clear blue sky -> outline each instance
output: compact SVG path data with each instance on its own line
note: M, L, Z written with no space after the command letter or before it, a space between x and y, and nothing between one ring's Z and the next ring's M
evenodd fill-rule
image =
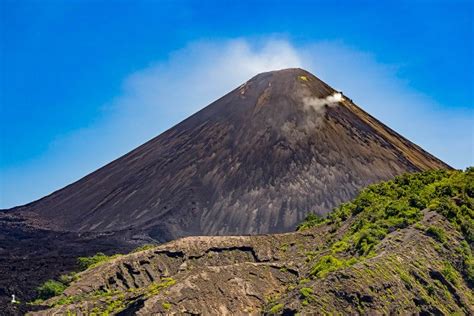
M0 5L0 208L26 203L47 194L77 179L176 123L209 101L231 89L233 84L249 78L240 77L211 91L202 86L189 97L178 83L168 88L166 75L180 81L174 74L189 75L183 65L195 71L201 70L194 63L213 65L213 60L219 58L221 48L229 57L237 54L250 64L263 63L267 67L299 63L317 71L327 66L325 81L359 97L377 117L455 167L462 168L473 163L473 46L473 1L179 1L25 1L1 0ZM406 110L396 112L397 103L378 103L365 95L378 93L382 87L388 91L386 95L406 94L406 99L400 99L400 107L417 107L416 99L425 104L418 114L429 117L422 123L433 126L430 133L418 134L412 117L402 115ZM137 129L128 124L126 133L106 138L101 137L123 127L115 126L121 122L123 113L128 117L136 116ZM152 103L155 120L139 117L141 103ZM202 72L202 81L218 86L212 71ZM370 79L362 92L353 83L366 77ZM265 62L272 58L271 47L285 62ZM230 76L234 69L221 66L223 76ZM352 70L353 82L343 76L346 68ZM236 40L248 45L250 52L243 52ZM122 99L130 100L132 94L135 98L132 106ZM453 151L451 144L461 140L460 135L464 137ZM273 46L267 42L277 40L280 44ZM241 68L237 59L231 66ZM155 89L163 92L153 97ZM193 99L197 104L186 107ZM186 82L199 82L189 77ZM336 62L332 57L343 56ZM288 55L284 45L290 46ZM144 97L151 95L153 102ZM178 109L171 113L170 107Z

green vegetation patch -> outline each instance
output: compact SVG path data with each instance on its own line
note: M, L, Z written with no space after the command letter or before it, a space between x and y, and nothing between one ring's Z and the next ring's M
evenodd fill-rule
M338 241L332 245L331 249L333 252L334 253L344 252L344 251L348 250L349 246L349 244L347 242L343 241Z
M312 288L306 287L304 287L299 290L300 296L302 298L305 305L309 303L311 301L315 300L314 294L313 296L314 291Z
M306 216L305 220L298 225L297 228L298 231L302 231L319 225L325 222L325 218L317 214L313 213L310 213Z
M162 282L155 282L148 286L147 290L146 291L146 295L149 297L159 294L162 290L171 286L175 284L176 282L177 281L170 277L168 278L162 278L160 281Z
M64 284L55 280L49 280L37 288L38 296L39 300L44 300L61 294L63 293L67 286Z
M298 226L297 230L303 230L324 224L331 225L336 229L349 219L353 221L347 233L340 237L330 247L332 254L323 257L311 267L311 275L315 277L324 277L328 273L345 267L349 264L361 259L373 256L375 248L389 233L413 225L442 244L448 240L447 235L443 228L434 226L424 228L419 222L423 216L422 210L429 209L443 215L465 239L464 245L459 251L462 256L462 274L472 284L474 277L472 246L474 242L474 166L463 171L455 170L437 170L418 173L409 173L399 176L392 180L368 186L352 201L339 206L325 218L311 214ZM317 252L308 256L306 261L311 262L317 258ZM348 260L347 257L358 258Z
M445 230L443 228L434 226L430 226L426 229L426 233L430 236L432 237L436 240L441 243L445 243L447 241L446 234Z
M143 245L138 247L131 252L134 253L147 250L155 248L158 245L154 244L145 244Z
M165 310L169 310L172 306L173 305L167 302L164 302L163 301L162 306Z
M449 262L445 262L442 271L441 271L445 278L450 282L455 285L457 285L459 281L460 277L458 272Z
M109 256L101 252L89 257L79 257L77 260L81 271L98 266L106 262L118 257L122 256L121 254L117 254L115 255Z
M474 242L474 168L468 168L465 172L440 170L420 173L408 174L397 177L393 180L369 186L365 189L351 202L343 204L327 217L330 224L337 224L352 216L359 214L356 221L351 228L351 240L354 248L360 255L367 254L388 233L397 229L404 228L417 222L421 219L422 215L421 211L428 208L439 213L447 218L464 236L468 242Z
M37 288L37 298L33 301L28 304L37 305L43 303L43 301L52 297L62 294L69 284L78 279L77 272L70 272L72 273L61 275L59 276L58 280L51 279L47 281ZM93 256L87 257L80 257L77 259L79 267L81 271L97 266L114 258L121 256L120 254L109 256L99 252ZM69 304L75 302L80 299L76 297L68 297L66 298L60 298L59 305Z
M277 304L271 307L269 311L270 314L276 314L282 311L284 307L284 304L280 303L278 304Z
M474 285L474 258L472 250L468 243L464 240L456 250L461 256L462 264L462 270L468 282L470 282L472 288Z
M325 277L329 273L352 265L358 261L354 258L347 260L339 259L331 255L327 255L322 257L318 260L316 264L314 264L310 271L310 275L314 277L321 278Z

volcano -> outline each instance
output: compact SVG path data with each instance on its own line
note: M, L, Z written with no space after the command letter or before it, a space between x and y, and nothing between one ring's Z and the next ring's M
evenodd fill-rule
M450 167L401 136L359 108L350 99L303 69L287 69L259 74L187 119L139 147L78 181L35 202L0 212L0 276L0 306L9 306L7 313L23 315L30 307L8 304L13 293L26 302L36 297L35 288L47 280L78 269L76 258L102 252L109 254L130 251L139 244L162 242L189 235L239 235L289 232L310 213L326 214L341 203L351 200L365 186L405 173Z
M125 155L74 183L35 202L8 211L47 229L76 232L130 231L161 241L192 235L257 234L290 231L309 213L325 214L334 207L354 197L362 187L403 173L450 167L392 130L354 104L352 100L332 88L307 71L300 69L287 69L259 74L229 93L165 132Z

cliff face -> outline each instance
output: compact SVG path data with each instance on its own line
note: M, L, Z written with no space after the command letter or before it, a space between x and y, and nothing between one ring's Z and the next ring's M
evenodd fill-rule
M69 312L79 315L87 315L93 312L123 315L199 314L206 315L239 314L352 314L474 314L474 258L472 254L474 238L474 170L467 172L438 172L404 176L389 182L369 187L353 201L338 208L325 220L312 219L303 223L299 231L292 233L256 236L187 237L146 250L115 258L80 273L63 294L43 302L44 309L32 315L63 315Z
M354 197L359 190L369 184L388 179L404 172L450 167L393 131L366 113L345 97L311 74L301 69L288 69L258 75L189 118L126 155L78 181L38 201L9 211L43 227L66 231L93 232L128 230L163 241L190 235L220 235L282 232L291 230L310 212L325 214L337 205Z

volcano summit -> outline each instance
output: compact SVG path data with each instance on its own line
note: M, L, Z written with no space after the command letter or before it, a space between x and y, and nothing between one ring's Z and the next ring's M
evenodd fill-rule
M198 235L256 234L289 231L310 212L327 213L334 207L354 197L359 190L369 184L391 178L402 173L450 167L401 136L365 112L350 100L305 70L299 69L287 69L259 74L239 87L160 135L125 155L74 183L35 202L9 210L8 213L51 230L78 232L103 232L128 230L137 235L148 236L160 242L183 236Z

